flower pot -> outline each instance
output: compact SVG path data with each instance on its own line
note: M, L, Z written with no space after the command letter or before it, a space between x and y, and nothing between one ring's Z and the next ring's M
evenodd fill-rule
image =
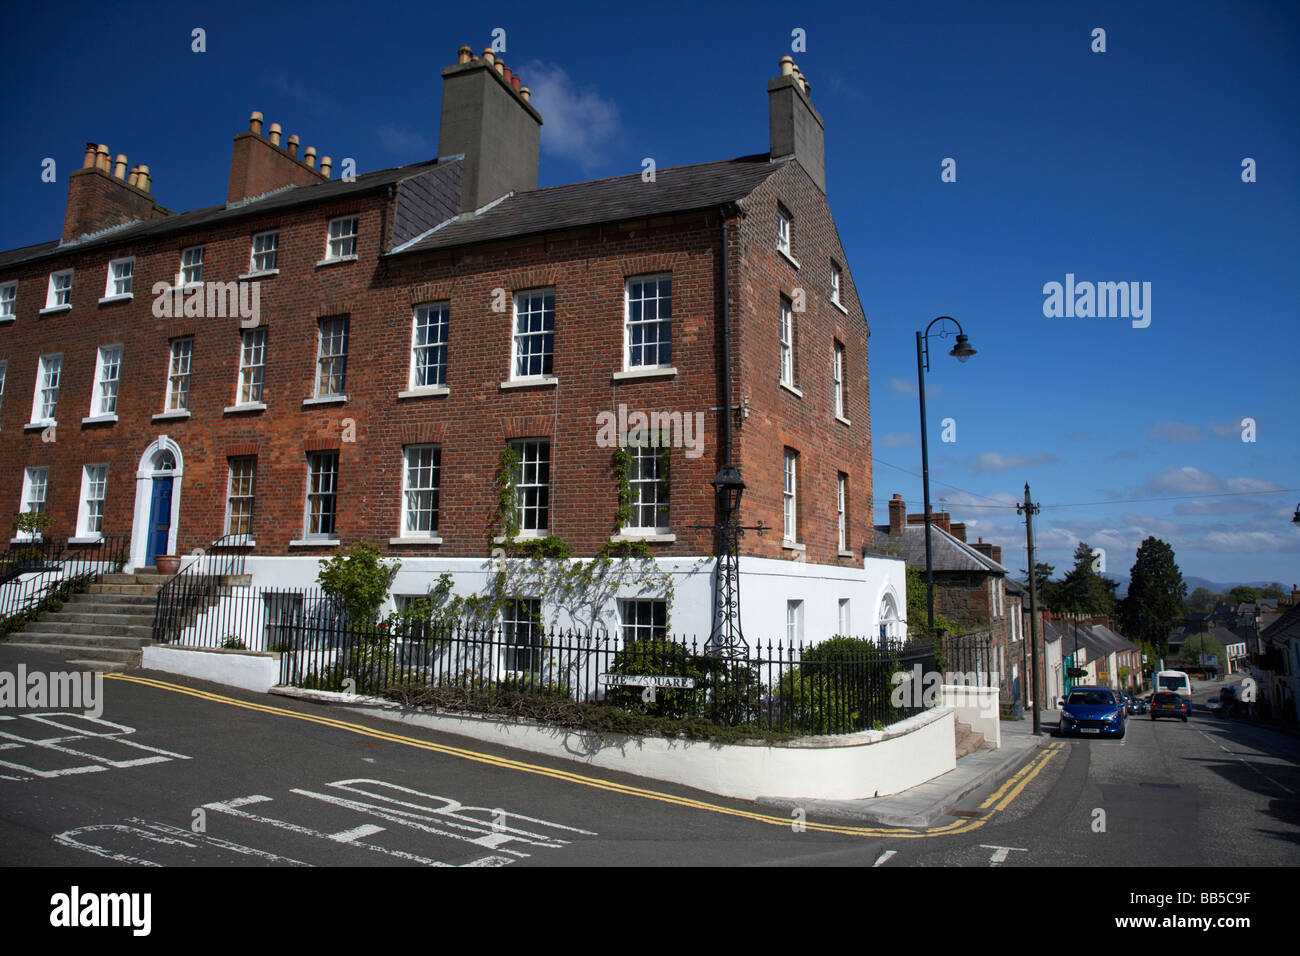
M157 555L155 561L155 566L160 574L169 576L176 574L180 567L181 559L180 555Z

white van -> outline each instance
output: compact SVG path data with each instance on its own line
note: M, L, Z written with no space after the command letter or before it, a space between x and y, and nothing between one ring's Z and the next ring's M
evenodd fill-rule
M1193 689L1189 677L1185 672L1174 670L1165 670L1157 672L1154 688L1156 692L1164 691L1177 693L1182 697L1190 699Z

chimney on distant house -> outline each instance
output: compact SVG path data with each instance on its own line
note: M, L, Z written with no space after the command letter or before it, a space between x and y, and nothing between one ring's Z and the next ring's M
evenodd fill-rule
M314 169L315 147L307 147L305 156L309 161L298 158L299 137L295 134L290 135L285 145L281 145L281 125L273 122L269 128L269 138L262 137L263 115L260 111L252 111L249 130L234 137L227 195L227 204L255 197L289 186L302 186L315 184L329 178L323 162L321 172Z
M519 85L519 80L489 48L476 58L468 46L458 49L458 62L442 69L443 89L438 146L440 159L463 154L460 212L473 212L510 193L535 190L538 183L541 116L531 104L528 89Z
M782 57L779 64L780 74L768 82L770 134L770 157L774 160L792 156L808 174L822 192L826 193L824 146L824 121L811 102L811 87L789 55Z
M892 537L900 534L905 524L906 514L906 505L900 494L894 493L889 503L889 532Z
M988 543L987 544L981 536L978 541L969 545L978 551L988 557L996 563L1001 564L1002 549L998 546Z
M946 512L935 512L931 511L931 523L932 527L941 529L946 532L951 533L950 513ZM907 523L913 525L923 525L925 522L924 513L916 513L907 515Z
M68 196L62 240L66 242L119 225L171 215L170 211L156 203L151 193L151 176L148 166L129 167L126 155L118 155L115 162L111 162L109 148L104 144L87 143L82 167L69 174Z
M966 525L963 523L955 522L951 524L950 532L959 540L966 543Z

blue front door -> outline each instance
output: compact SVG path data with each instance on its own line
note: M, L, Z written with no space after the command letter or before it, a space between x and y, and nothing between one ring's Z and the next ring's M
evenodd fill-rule
M145 565L153 565L157 556L168 554L168 541L170 526L173 477L154 477L153 481L148 533L148 549Z

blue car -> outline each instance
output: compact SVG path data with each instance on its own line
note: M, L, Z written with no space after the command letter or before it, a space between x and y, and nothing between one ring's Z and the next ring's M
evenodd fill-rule
M1125 708L1115 691L1104 687L1080 686L1072 689L1064 702L1057 733L1061 736L1076 734L1081 735L1113 736L1122 739L1125 734L1126 715Z

